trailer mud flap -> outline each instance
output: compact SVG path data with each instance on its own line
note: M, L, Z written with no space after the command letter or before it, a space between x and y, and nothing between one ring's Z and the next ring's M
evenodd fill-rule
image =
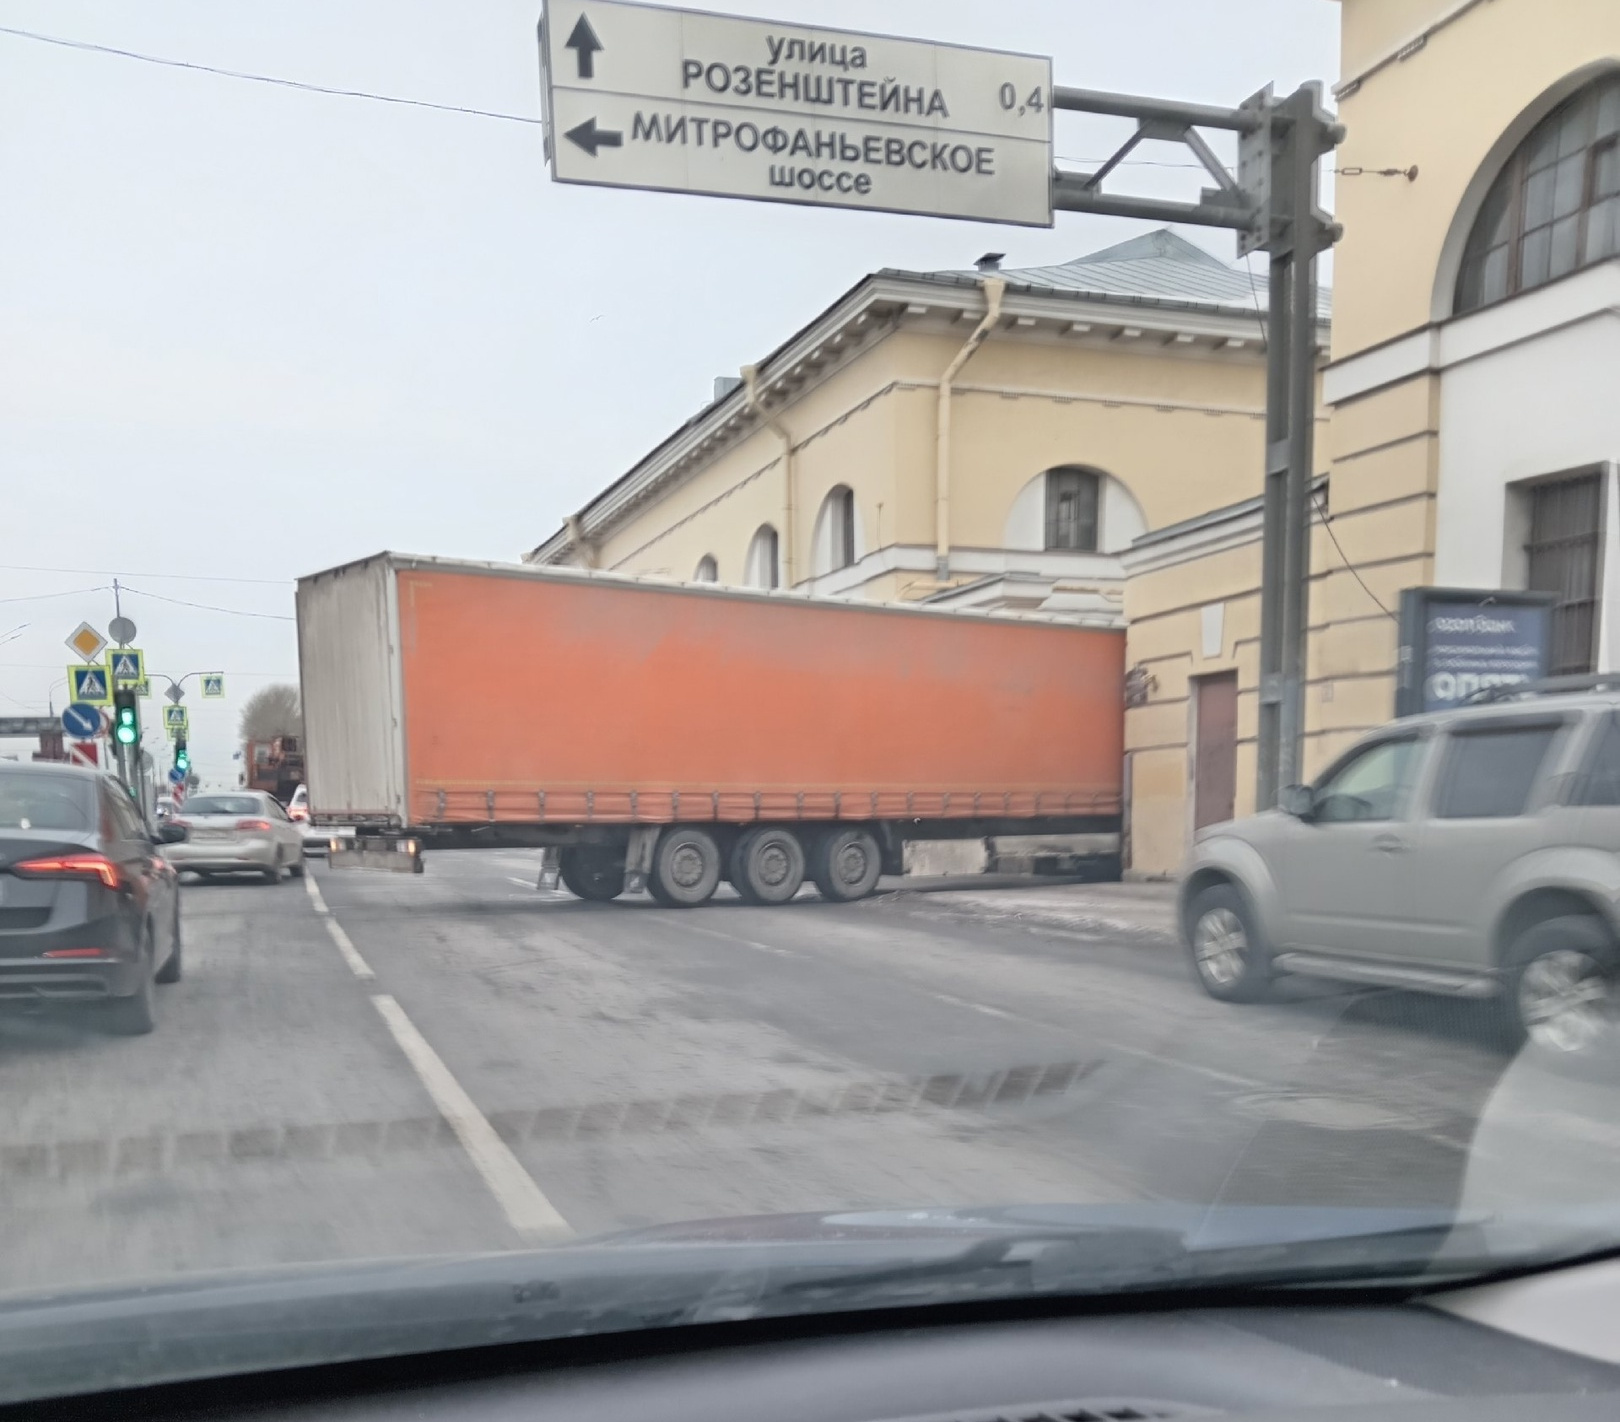
M422 874L424 869L420 842L414 838L390 838L375 836L356 836L352 838L333 838L328 844L328 864L331 869L367 869L388 872Z

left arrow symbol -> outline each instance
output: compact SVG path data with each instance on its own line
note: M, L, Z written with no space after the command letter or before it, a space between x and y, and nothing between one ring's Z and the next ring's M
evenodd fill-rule
M594 157L601 147L621 147L623 142L623 136L621 131L598 129L594 117L565 132L565 137Z
M582 13L563 47L575 50L577 62L577 78L590 79L594 77L594 54L601 51L604 47L596 35L586 16Z

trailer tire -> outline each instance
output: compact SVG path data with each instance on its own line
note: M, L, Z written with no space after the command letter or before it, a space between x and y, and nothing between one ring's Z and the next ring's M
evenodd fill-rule
M812 877L823 898L832 902L849 902L864 898L874 891L882 871L882 854L876 838L864 828L830 829L819 837L810 857Z
M663 831L654 850L652 867L647 880L648 891L656 901L668 907L695 907L705 902L714 894L721 877L723 858L716 839L706 830L693 826L673 826Z
M797 835L786 827L754 826L743 832L734 845L730 860L730 882L744 902L755 905L774 905L788 902L797 894L806 877L806 852Z
M594 902L609 902L623 893L625 885L625 866L623 856L604 849L566 847L561 850L559 867L561 883L579 899Z

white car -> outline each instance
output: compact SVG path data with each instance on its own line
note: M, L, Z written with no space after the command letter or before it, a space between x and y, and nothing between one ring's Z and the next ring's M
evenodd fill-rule
M301 829L303 853L321 855L327 852L329 842L334 833L345 836L352 835L352 829L345 828L335 831L329 828L320 828L313 825L307 785L300 784L295 790L287 806L288 817Z
M272 796L261 791L240 791L199 794L186 802L174 822L185 825L190 832L186 842L170 846L167 856L177 871L190 871L205 879L220 874L254 872L273 884L281 880L284 869L296 877L303 876L303 831Z

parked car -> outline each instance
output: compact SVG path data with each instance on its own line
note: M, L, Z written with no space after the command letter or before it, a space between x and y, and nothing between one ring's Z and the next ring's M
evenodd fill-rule
M1509 1032L1555 1054L1584 1053L1613 1038L1620 937L1620 680L1576 677L1542 683L1486 703L1404 720L1371 733L1347 750L1313 786L1285 790L1281 808L1200 832L1180 889L1180 922L1196 975L1211 996L1229 1002L1264 998L1278 975L1292 973L1498 1001Z
M188 840L168 851L177 870L192 872L205 879L226 873L254 872L272 884L279 882L285 869L297 877L303 874L303 830L293 822L277 800L267 792L247 790L197 795L186 802L176 822L190 829Z
M154 834L117 780L94 770L47 764L0 764L0 1000L82 1000L100 1004L112 1029L129 1035L150 1032L154 1025L153 984L178 982L182 967L179 878L158 845L181 847L186 829L167 823Z

